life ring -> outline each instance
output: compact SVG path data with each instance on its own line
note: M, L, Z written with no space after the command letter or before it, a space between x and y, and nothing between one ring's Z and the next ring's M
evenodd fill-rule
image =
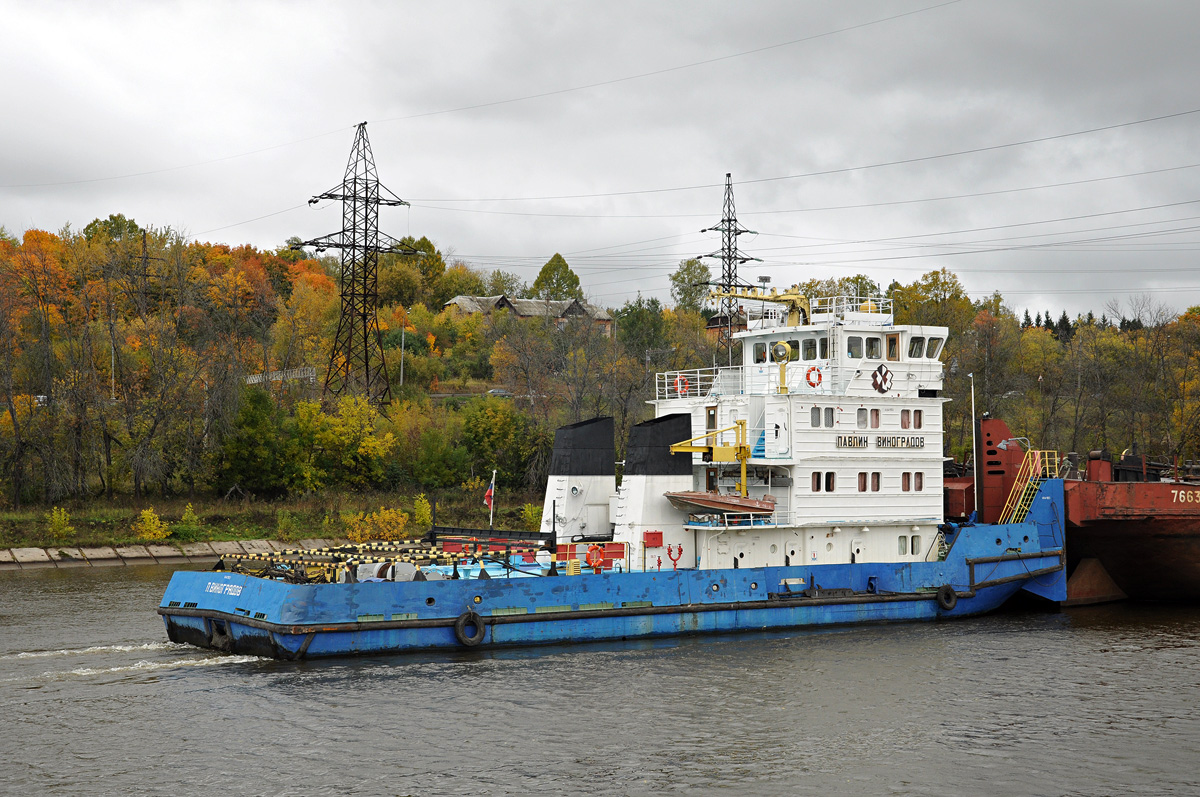
M600 545L592 544L588 549L586 556L586 564L590 567L597 573L601 571L605 557L603 549Z
M687 393L690 386L688 379L682 375L677 375L674 381L675 392L679 395L684 395Z
M815 388L821 385L822 379L822 373L819 367L815 366L812 366L807 369L805 377L808 385Z
M951 585L947 584L941 586L936 593L936 599L939 607L946 611L950 611L954 609L957 603L958 599L957 593Z
M458 617L454 624L454 632L457 639L462 645L470 647L478 645L483 640L486 628L484 621L474 610L468 610ZM475 629L475 634L469 637L466 633L467 625L473 625Z

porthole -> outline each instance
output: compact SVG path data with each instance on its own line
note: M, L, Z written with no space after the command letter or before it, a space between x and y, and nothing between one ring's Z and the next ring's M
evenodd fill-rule
M833 548L833 547L832 543L827 543L826 548L827 552L831 552Z
M1029 542L1029 538L1026 534L1023 538L1023 542L1027 543Z
M740 558L744 558L745 555L744 552L739 552L738 557Z
M995 544L998 546L1002 545L1002 541L999 537L995 540Z
M711 586L712 591L715 593L719 591L719 585L715 583Z
M793 549L791 550L790 551L790 556L793 556L793 558L796 554L795 550Z
M474 596L473 600L475 604L480 604L482 601L482 597L477 595L475 596Z
M426 605L429 606L433 606L435 603L435 599L432 597L428 597L426 600Z
M776 553L778 549L776 544L772 544L770 547L770 551L772 554Z
M758 586L757 582L751 582L750 586L751 590L755 590L759 587Z

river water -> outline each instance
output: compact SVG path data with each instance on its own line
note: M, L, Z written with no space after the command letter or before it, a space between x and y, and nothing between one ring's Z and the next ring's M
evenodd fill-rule
M171 572L162 566L0 572L0 793L29 795L454 794L1055 795L1200 794L1200 607L1110 606L1056 612L1023 609L965 621L605 645L289 663L208 653L168 643L155 609Z

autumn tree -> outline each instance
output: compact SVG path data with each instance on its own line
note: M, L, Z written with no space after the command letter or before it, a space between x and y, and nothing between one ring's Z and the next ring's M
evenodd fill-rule
M572 271L564 258L557 252L541 269L530 290L534 298L553 300L577 299L583 301L583 295L578 276Z
M678 267L670 276L670 294L676 308L698 313L702 311L711 289L710 283L712 279L710 268L697 258L681 260Z

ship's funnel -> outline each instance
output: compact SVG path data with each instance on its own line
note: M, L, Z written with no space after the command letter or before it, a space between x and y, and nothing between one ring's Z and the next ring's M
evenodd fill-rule
M605 537L610 535L609 502L616 490L615 471L614 425L612 417L601 417L561 427L556 431L540 531L548 534L553 527L558 542L569 542L578 537ZM551 522L554 513L558 516Z
M696 567L695 535L682 528L687 516L671 505L664 492L694 490L693 457L691 453L671 454L670 445L691 439L694 435L691 414L670 414L636 425L631 431L626 453L625 468L614 518L614 540L628 544L632 569L654 570L660 558L671 568L667 547L682 553L677 566L684 568Z

